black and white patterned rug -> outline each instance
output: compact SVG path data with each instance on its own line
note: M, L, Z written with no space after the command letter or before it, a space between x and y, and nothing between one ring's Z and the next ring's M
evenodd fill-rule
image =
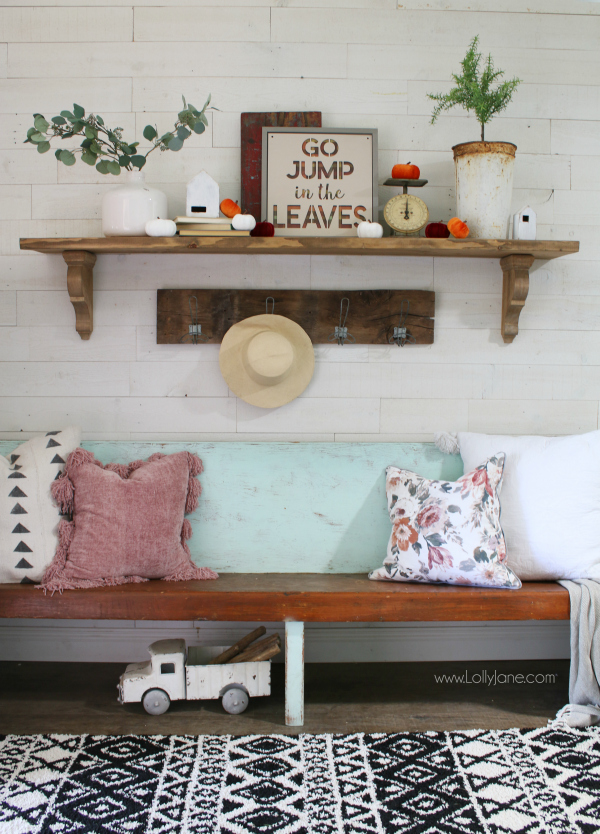
M0 834L95 832L126 834L173 832L180 834L361 834L397 832L416 834L453 834L519 832L530 834L589 834L600 831L600 731L544 729L527 730L284 736L0 736Z

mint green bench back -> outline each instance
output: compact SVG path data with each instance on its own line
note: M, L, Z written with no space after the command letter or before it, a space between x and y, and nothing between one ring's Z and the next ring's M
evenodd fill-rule
M185 442L154 443L125 441L89 442L81 444L103 462L127 462L146 457L157 451L168 453L184 450L195 452L204 462L204 471L200 478L203 490L198 509L190 518L194 532L189 544L194 560L222 572L291 572L342 573L365 572L380 565L385 555L390 528L385 495L385 467L391 464L417 472L427 477L454 480L463 474L461 457L443 455L433 444L391 443L351 443ZM1 441L0 452L8 455L19 443Z

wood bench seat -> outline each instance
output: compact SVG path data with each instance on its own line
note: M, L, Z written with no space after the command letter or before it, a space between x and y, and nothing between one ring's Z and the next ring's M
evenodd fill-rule
M431 444L397 443L316 443L218 442L150 443L138 441L91 441L81 444L103 462L124 462L146 458L156 452L169 453L185 449L199 455L204 462L202 501L191 519L194 533L189 542L193 559L220 572L218 581L172 583L160 581L103 588L68 591L50 596L30 584L0 585L0 618L66 620L106 620L286 622L286 724L297 727L303 723L304 623L429 622L555 620L569 620L569 593L556 583L526 583L518 590L378 582L368 581L367 573L382 563L391 531L385 492L385 467L391 463L432 478L454 481L463 474L460 457L443 454ZM14 448L14 442L0 441L0 454L10 454ZM307 571L278 573L282 566ZM57 640L64 630L56 629Z
M159 581L103 588L69 591L51 596L30 585L0 585L0 617L11 618L232 621L281 622L286 621L315 622L417 622L507 620L569 620L569 595L566 589L554 582L527 582L518 590L378 582L369 581L364 574L315 574L265 573L259 574L225 573L216 581L167 582Z

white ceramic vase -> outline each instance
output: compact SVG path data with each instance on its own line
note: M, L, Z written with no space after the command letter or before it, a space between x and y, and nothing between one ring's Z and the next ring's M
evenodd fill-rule
M470 142L453 146L456 180L457 216L469 225L470 237L488 239L507 239L513 186L513 174L516 146L507 142Z
M108 236L140 236L145 235L145 226L148 221L156 218L165 219L168 215L167 196L162 192L145 184L145 176L143 171L125 172L127 183L116 187L106 193L102 202L102 219L103 235Z

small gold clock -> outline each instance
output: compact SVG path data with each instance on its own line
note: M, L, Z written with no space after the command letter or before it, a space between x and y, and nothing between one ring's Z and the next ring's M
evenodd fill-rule
M416 196L403 193L390 199L384 207L384 218L390 227L396 234L407 235L417 234L427 224L429 217L429 212L425 203Z

